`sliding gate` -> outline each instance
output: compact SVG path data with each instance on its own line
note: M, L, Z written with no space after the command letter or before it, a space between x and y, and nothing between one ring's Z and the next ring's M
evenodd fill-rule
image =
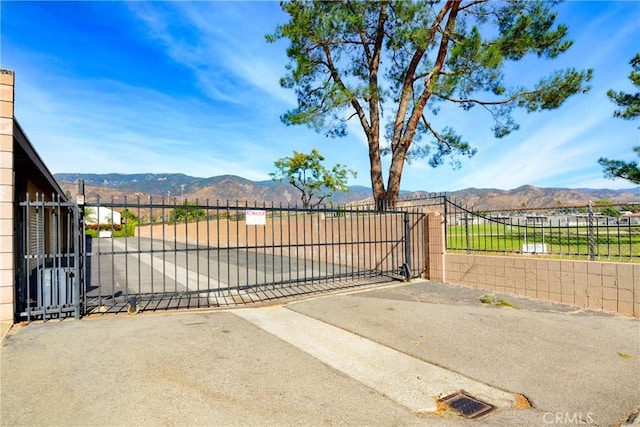
M407 279L421 275L425 267L423 214L391 211L381 212L364 209L302 209L294 207L188 202L156 203L149 197L147 203L128 203L126 199L119 203L114 201L89 203L84 207L87 237L84 258L86 272L83 296L83 305L87 313L151 310L237 305L291 297L297 295L382 283L391 279Z
M306 210L294 207L188 202L156 203L150 197L145 204L99 200L78 206L57 196L27 195L26 201L18 203L17 264L16 304L19 319L24 320L61 318L99 312L114 312L238 305L294 297L298 295L379 284L394 279L405 280L423 275L426 264L424 215L416 211L375 211L365 207L340 209L315 208Z

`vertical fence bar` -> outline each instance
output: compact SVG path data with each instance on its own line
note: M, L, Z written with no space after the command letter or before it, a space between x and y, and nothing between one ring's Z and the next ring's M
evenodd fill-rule
M333 213L336 215L335 218L337 222L337 229L338 233L337 240L338 272L338 276L342 276L342 217L337 213Z
M329 212L325 210L324 225L324 241L325 263L325 272L327 275L330 267L329 256L329 242L328 223L330 219Z
M292 217L290 209L290 205L291 204L287 203L286 210L286 232L283 234L287 237L286 261L286 265L287 269L286 280L283 271L283 285L285 281L289 281L293 280L292 273L292 260L293 262L292 253L294 245L292 241L292 234L291 227Z
M468 254L471 252L470 247L469 228L468 224L469 220L467 212L464 212L465 235L466 249L466 250Z
M29 279L29 275L32 257L33 257L30 240L31 232L31 200L30 195L27 191L25 200L23 221L24 225L24 231L22 237L22 249L23 255L20 260L21 271L23 280L22 287L19 291L20 303L24 304L28 323L31 319L30 305L31 297L31 285Z
M211 285L211 271L210 267L211 255L211 242L210 238L211 226L211 209L209 199L206 199L206 239L207 267L207 299L208 305L211 305L212 288Z
M274 203L272 200L270 208L271 238L271 243L270 247L271 253L271 265L272 279L271 281L272 289L275 289L276 276L276 235L275 231L276 225L276 219L274 207ZM265 252L266 254L266 247Z
M359 277L362 275L361 270L362 269L361 264L361 253L363 249L362 241L360 233L360 221L361 219L360 210L356 205L355 210L356 224L355 237L356 241L355 250L357 260L354 260L354 264L357 269Z
M588 243L589 257L592 262L595 258L594 241L593 213L592 201L589 201L588 210Z
M284 232L283 234L284 226L283 209L282 202L279 203L278 216L279 240L278 244L279 248L280 269L278 279L282 284L284 281ZM274 286L275 289L275 283Z
M306 234L307 218L312 209L311 205L310 207L306 208L306 206L302 211L298 211L297 214L302 216L302 250L303 272L303 283L307 284L307 260L306 253L307 249Z
M166 273L166 230L167 226L166 217L166 205L164 195L161 200L162 205L161 208L161 214L162 236L162 267L163 277L162 282L163 280L163 297L165 297L167 292Z
M318 220L320 213L321 206L319 204L309 210L309 228L310 230L309 255L311 267L308 279L312 282L317 278L316 270L319 262L319 258L316 254L316 248L319 252L318 239L319 241L319 224ZM306 266L304 270L307 270Z
M81 291L84 285L83 263L81 259L83 253L82 246L84 242L84 229L79 218L80 209L76 203L71 207L73 214L73 231L69 230L69 234L73 236L73 240L69 243L73 243L74 259L74 266L75 280L72 281L72 289L71 289L74 307L74 315L75 319L80 319L81 301L82 296Z
M631 223L631 218L629 218L627 222L627 226L628 230L627 234L628 238L629 246L629 258L632 262L633 260L633 229ZM640 253L637 255L640 256ZM619 252L622 253L622 251Z
M300 279L300 265L299 267L300 256L299 252L300 248L299 242L300 238L299 233L299 214L298 216L297 206L294 207L295 221L295 231L296 265L296 282L299 283Z
M450 223L448 207L449 203L449 197L443 194L442 199L443 208L444 222L445 222L444 227L444 244L446 249L450 249L449 242L449 231Z
M269 225L268 216L268 212L266 204L266 201L263 200L261 209L264 214L264 224L261 229L262 229L262 241L256 246L259 246L259 250L262 254L262 263L263 269L262 273L263 275L262 284L265 291L266 292L269 283L268 276L269 272L268 267L268 242L267 229ZM257 237L257 231L256 233L256 239ZM273 273L273 270L270 271Z
M201 292L200 267L200 231L201 209L198 197L195 200L194 214L196 222L196 230L195 234L196 244L195 252L196 260L196 270L197 292L196 296L197 306L199 309L201 302L201 298L200 290ZM208 213L205 209L205 218ZM186 208L186 198L183 203L184 203Z
M391 218L391 227L393 227L396 214L390 214L389 211L395 211L395 208L389 209L390 205L387 205L387 209L380 216L381 220L382 246L382 251L381 256L384 261L384 265L382 267L382 272L392 271L395 263L395 250L394 245L390 245L390 228L389 223Z
M174 218L169 217L170 222L172 219L173 233L173 265L174 275L173 288L172 292L177 295L178 289L178 266L177 268L178 260L178 238L177 234L178 230L178 216L176 210L176 198L174 197L171 204L172 209L170 216Z
M238 291L241 289L241 258L242 254L241 245L241 236L240 223L241 215L240 204L238 200L236 200L234 209L235 213L233 220L235 224L235 236L236 258L236 270L235 285Z
M189 275L189 241L188 226L189 216L190 210L184 202L183 200L181 203L181 208L183 213L184 219L185 234L184 243L185 272L185 279L186 289L188 293L190 290ZM176 198L174 198L174 216L177 216L175 207L176 203ZM176 258L174 262L177 271L177 255ZM177 233L177 224L176 225L176 235ZM177 282L176 284L176 293L177 291ZM190 295L186 298L189 299Z
M151 290L155 295L155 270L154 266L155 258L154 254L157 252L156 243L154 239L154 229L155 227L152 222L153 214L152 196L148 196L148 201L147 208L149 211L148 217L149 237L149 243L151 246L150 269ZM142 221L141 216L138 216L138 224L136 227L136 231L140 239L140 225Z
M611 259L611 235L609 223L609 217L607 217L606 222L607 220L604 230L607 235L606 242L607 240L607 259ZM600 239L598 239L598 247L600 247Z
M627 237L629 240L629 259L633 260L633 228L631 225L631 219L630 217L627 223ZM640 225L636 225L636 233L640 235ZM640 260L640 253L635 255L639 257L638 259Z
M571 255L571 230L570 223L567 223L566 232L567 250L567 254L570 255ZM577 218L576 221L577 223Z
M617 248L618 254L618 260L622 259L621 241L620 224L620 220L619 217L616 223ZM631 256L631 251L630 254Z
M249 229L248 225L246 221L246 213L248 209L248 201L245 201L245 228L244 226L245 232L245 244L244 242L245 250L245 276L246 286L250 285L249 259L249 248L248 250L249 242ZM238 218L238 228L239 226L239 220Z
M216 267L217 273L216 277L217 279L217 291L219 295L221 288L221 284L220 275L221 271L220 260L221 251L220 242L220 224L222 220L220 212L220 208L219 199L216 199L216 243L217 269ZM227 258L227 265L229 264L229 260ZM229 281L227 275L227 283ZM228 218L226 221L228 222Z
M52 270L51 295L51 304L57 312L59 319L62 315L62 307L63 303L61 299L60 291L63 279L66 287L66 273L67 269L62 270L62 260L60 254L61 248L60 235L61 229L60 225L61 217L61 201L59 195L52 193L51 200L52 202L50 220L50 224L53 234L50 241L50 247L53 271Z
M232 219L231 214L231 210L228 199L226 202L226 241L224 245L226 253L227 267L227 285L226 287L227 291L226 295L231 295L232 279L232 255L231 250L232 250L230 242L231 242L231 223Z
M45 208L44 195L39 196L36 192L36 201L41 204L36 209L36 231L37 235L36 240L36 248L38 255L36 266L37 264L37 305L42 306L43 314L43 320L47 320L47 308L44 302L44 288L43 277L42 277L46 262L46 252L44 241L41 247L41 241L44 237L44 214Z

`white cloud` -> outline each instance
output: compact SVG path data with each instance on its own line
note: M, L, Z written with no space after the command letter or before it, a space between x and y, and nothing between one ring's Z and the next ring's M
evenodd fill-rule
M130 3L130 10L147 26L150 37L161 42L173 60L191 69L202 90L213 99L231 103L241 104L252 98L238 82L244 82L263 91L272 98L289 105L295 105L295 98L292 93L281 88L278 81L284 72L285 59L281 48L265 43L264 35L273 28L256 29L246 24L253 18L246 8L244 14L237 11L244 8L241 4L219 2L207 3L171 3L169 9L163 4L140 2ZM185 36L185 29L189 29L188 36Z
M370 185L366 138L355 116L348 123L349 137L333 140L304 127L284 127L277 117L296 104L294 93L279 86L279 79L285 72L285 42L266 44L263 35L273 30L282 16L276 3L208 2L129 2L127 8L141 23L131 32L141 32L142 44L191 73L192 81L181 82L182 93L166 91L172 84L170 77L163 77L161 85L133 83L129 80L105 80L66 73L64 67L45 67L42 56L53 60L57 53L24 56L17 72L16 115L52 172L178 172L204 177L232 173L252 179L267 179L276 158L317 147L330 164L340 162L358 170L360 176L351 183ZM454 172L446 165L434 170L420 160L404 167L403 189L452 190L468 187L514 188L520 185L629 187L625 181L605 181L596 160L603 155L615 158L630 151L631 142L638 141L637 125L610 118L614 107L605 96L607 88L625 89L629 70L626 50L639 29L633 19L613 27L610 16L599 15L576 30L576 44L558 66L595 67L594 89L590 94L578 95L557 111L518 116L521 130L500 141L491 137L491 122L487 115L444 112L438 116L438 129L450 123L480 150L473 159L463 159L463 169ZM569 9L579 7L570 2Z

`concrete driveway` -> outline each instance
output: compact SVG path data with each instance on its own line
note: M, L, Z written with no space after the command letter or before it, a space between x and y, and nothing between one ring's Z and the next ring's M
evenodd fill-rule
M633 418L640 406L640 320L587 311L568 306L496 294L485 296L476 290L421 281L370 290L324 296L278 305L228 310L188 311L130 316L123 314L33 324L15 328L1 345L0 424L5 425L441 425L611 425L628 422L640 423L640 416ZM478 420L469 420L436 403L436 399L461 390L498 408Z

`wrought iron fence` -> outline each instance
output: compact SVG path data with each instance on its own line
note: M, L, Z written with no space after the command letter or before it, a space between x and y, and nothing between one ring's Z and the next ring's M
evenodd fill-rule
M599 212L591 205L582 206L508 210L484 212L472 211L446 198L442 209L446 218L446 243L448 251L502 253L579 258L587 258L591 260L640 261L640 217L633 215L612 216Z
M425 269L423 214L406 211L381 212L361 207L344 207L336 209L321 207L306 209L290 206L225 202L160 200L102 200L87 201L84 208L85 232L88 236L85 260L87 271L83 304L88 311L110 311L191 307L215 306L268 300L287 296L361 285L391 278L407 278L419 276Z
M49 196L40 193L26 194L25 201L19 202L17 212L18 230L16 234L17 249L16 306L19 318L28 320L61 318L73 316L79 318L81 309L80 304L80 283L82 279L82 268L80 260L79 229L79 219L77 206L56 194Z

